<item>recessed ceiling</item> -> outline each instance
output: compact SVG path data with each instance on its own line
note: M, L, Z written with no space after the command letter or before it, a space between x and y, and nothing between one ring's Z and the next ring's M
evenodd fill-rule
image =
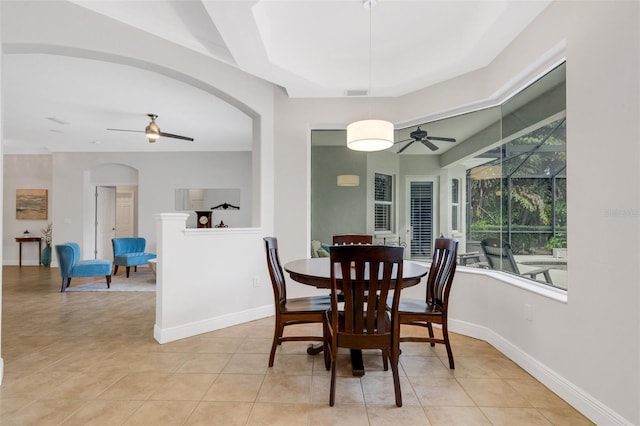
M122 22L231 64L247 72L284 87L290 97L342 97L349 90L369 89L369 71L371 71L371 96L399 96L472 71L487 65L549 4L550 0L521 1L505 0L440 1L392 0L378 0L373 8L364 8L362 0L329 1L325 0L167 1L95 1L77 0L77 4ZM371 64L369 68L369 50L371 46Z
M216 59L283 87L290 97L344 97L349 92L370 92L371 96L396 97L487 66L551 1L451 1L379 0L372 10L364 8L361 0L328 1L322 0L172 1L67 1L51 0L46 5L71 3ZM251 150L252 125L249 117L210 94L181 82L151 72L120 64L41 54L5 54L3 58L4 153L75 151ZM107 132L107 128L144 129L148 121L147 113L157 114L161 131L194 137L195 143L162 138L155 144L149 144L141 133ZM2 20L20 19L20 2L2 1ZM37 12L37 7L30 7L29 13Z

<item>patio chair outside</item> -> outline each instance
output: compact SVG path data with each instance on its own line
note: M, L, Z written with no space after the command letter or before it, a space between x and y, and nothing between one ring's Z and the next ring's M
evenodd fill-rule
M545 281L549 284L553 284L549 271L549 268L545 267L538 268L528 271L520 271L519 267L514 257L510 244L506 242L502 243L499 239L493 238L488 238L481 241L481 246L490 267L492 269L503 271L522 276L527 276L536 281L538 275L543 275Z

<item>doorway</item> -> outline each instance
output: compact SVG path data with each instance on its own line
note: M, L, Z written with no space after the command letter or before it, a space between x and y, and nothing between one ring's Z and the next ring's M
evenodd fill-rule
M111 239L117 235L128 236L138 236L137 220L138 214L138 170L125 164L105 163L85 171L85 189L83 235L81 247L85 248L83 252L84 259L97 258L112 259L113 255Z
M115 232L116 238L129 237L134 237L135 235L134 211L135 203L135 193L133 189L125 189L117 188L116 193L116 209Z
M95 207L95 240L94 257L97 259L109 259L113 260L111 245L111 239L115 237L116 223L116 187L97 186L95 193L96 200Z
M111 238L134 237L136 234L135 220L136 212L135 196L137 188L129 186L125 187L99 186L96 189L95 228L95 244L94 255L96 259L113 259L112 247Z

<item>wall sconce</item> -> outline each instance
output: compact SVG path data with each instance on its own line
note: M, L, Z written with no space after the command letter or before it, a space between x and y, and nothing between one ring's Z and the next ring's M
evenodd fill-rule
M348 187L352 187L359 186L359 176L357 175L338 175L337 178L337 186Z

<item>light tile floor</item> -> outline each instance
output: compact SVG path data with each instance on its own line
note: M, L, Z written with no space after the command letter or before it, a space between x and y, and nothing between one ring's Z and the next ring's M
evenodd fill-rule
M586 418L487 343L459 335L452 336L456 370L449 370L444 347L413 343L402 344L401 381L404 406L395 407L391 374L382 370L381 356L374 352L364 354L366 374L363 378L351 377L348 352L341 356L335 407L328 406L329 374L324 367L322 356L308 356L305 342L286 342L277 351L274 368L267 367L273 327L273 317L162 345L152 338L155 313L155 294L131 292L59 293L60 281L57 268L5 266L3 270L2 331L2 355L5 364L4 380L0 389L0 425L7 425L425 425L591 425Z

